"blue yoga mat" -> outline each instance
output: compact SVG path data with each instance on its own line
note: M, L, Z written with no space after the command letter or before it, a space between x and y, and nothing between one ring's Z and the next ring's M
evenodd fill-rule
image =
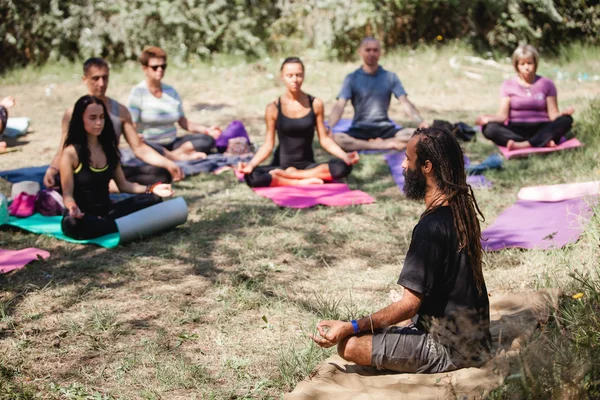
M44 166L22 168L13 170L1 171L0 173L0 177L12 183L16 183L24 181L34 181L39 183L42 188L44 175L49 166L50 165L42 165Z
M73 243L82 244L95 244L102 247L109 248L114 248L119 244L120 240L119 232L92 239L86 240L77 240L66 236L62 233L61 224L62 216L44 216L38 213L36 213L29 217L25 218L19 218L11 216L6 224L34 233L55 237L57 239Z

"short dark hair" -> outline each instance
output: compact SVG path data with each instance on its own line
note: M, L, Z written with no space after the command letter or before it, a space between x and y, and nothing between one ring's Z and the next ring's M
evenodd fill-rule
M162 48L155 46L146 46L142 51L142 52L138 59L140 63L144 66L148 66L148 63L151 58L163 58L166 62L167 58L167 54Z
M302 67L303 72L305 69L304 65L300 58L298 57L287 57L283 62L281 66L280 71L282 71L285 65L288 64L300 64Z
M109 65L108 64L103 58L95 57L91 57L86 60L83 65L83 72L86 77L88 72L90 68L90 67L94 66L100 68L104 68L102 67L109 69Z

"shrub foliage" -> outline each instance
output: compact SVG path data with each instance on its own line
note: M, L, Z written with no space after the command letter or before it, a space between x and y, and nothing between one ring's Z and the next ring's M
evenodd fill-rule
M600 41L600 4L593 0L570 2L563 0L282 0L275 1L263 0L0 0L0 70L10 66L44 62L50 58L76 59L93 55L102 55L114 62L134 58L146 44L156 44L166 48L170 55L182 58L193 56L208 56L213 53L234 53L254 56L274 50L295 51L314 48L334 58L347 58L353 55L358 41L366 35L376 36L388 49L397 46L459 39L468 41L480 50L493 49L510 52L519 42L529 42L548 52L569 41L584 39L594 44Z

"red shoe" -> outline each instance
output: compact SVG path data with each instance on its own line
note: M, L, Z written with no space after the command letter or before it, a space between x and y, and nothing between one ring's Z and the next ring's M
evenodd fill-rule
M23 192L13 198L13 200L8 209L10 215L15 216L18 209L22 200L22 196L27 194Z
M24 193L21 194L22 199L14 215L21 218L28 217L34 214L35 210L35 203L36 195L32 195Z

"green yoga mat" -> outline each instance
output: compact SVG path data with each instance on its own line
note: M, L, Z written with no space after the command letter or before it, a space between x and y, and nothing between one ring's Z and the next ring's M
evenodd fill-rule
M114 248L120 243L120 237L119 233L115 233L92 239L86 240L77 240L66 236L62 233L61 224L62 216L54 216L48 217L38 213L26 218L19 218L11 216L6 224L37 234L42 234L54 237L58 239L73 243L84 244L95 244L107 248Z

